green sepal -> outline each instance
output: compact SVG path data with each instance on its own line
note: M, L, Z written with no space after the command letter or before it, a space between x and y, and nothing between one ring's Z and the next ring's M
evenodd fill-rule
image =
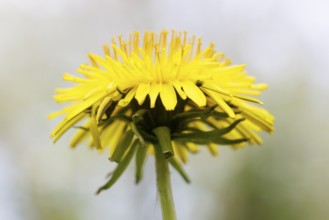
M247 142L249 140L248 138L232 139L228 139L220 137L220 138L215 139L212 143L214 143L220 145L231 145L238 144L243 142Z
M115 115L107 119L99 121L98 126L103 126L105 127L110 125L114 122L115 122L119 120L124 121L129 123L131 120L128 116L122 115Z
M138 126L134 121L129 124L131 128L131 129L140 142L143 147L146 147L146 144L144 138L141 134L140 129L139 131Z
M177 114L176 115L172 117L172 121L189 119L198 117L202 117L206 118L210 116L212 111L213 111L216 106L214 106L207 109L201 109L191 110ZM225 116L224 114L223 116Z
M120 162L123 156L128 148L131 144L134 134L131 129L130 131L127 131L125 135L122 136L120 140L118 145L113 153L112 157L108 158L112 161L114 161L118 163Z
M190 183L190 181L191 181L189 177L183 168L180 162L173 157L172 157L168 159L170 164L172 165L174 169L178 172L185 181L186 183Z
M183 141L184 142L190 142L199 145L217 144L220 145L231 145L238 144L240 143L249 141L249 139L248 138L232 139L228 139L221 137L219 137L215 139L211 138L207 139L189 140ZM177 140L180 141L182 140ZM176 139L175 141L177 141Z
M146 141L146 142L157 143L158 140L156 136L153 135L142 130L139 130L139 131L142 136Z
M163 154L165 159L172 157L174 154L173 148L171 142L171 135L170 130L168 127L164 126L159 126L161 127L155 127L157 128L153 129L153 133L155 134L157 138Z
M132 120L132 121L136 124L141 121L146 121L146 124L148 119L149 121L149 122L151 126L151 127L155 126L155 123L153 119L149 110L145 109L142 109L138 110L134 115L133 113ZM144 115L148 116L145 119Z
M105 119L100 119L98 122L98 126L108 126L112 124L114 122L118 120L124 121L126 122L130 122L131 120L131 118L125 115L125 114L129 108L127 107L121 108L117 113L116 111L115 115L112 115L115 109L116 104L113 104L106 110L105 115L108 117Z
M209 108L201 110L200 109L187 111L187 112L180 113L174 116L171 122L175 128L176 131L181 131L186 129L190 123L195 121L199 121L215 129L217 129L218 128L207 120L208 117L212 117L218 120L228 118L229 116L224 112L219 112L214 109L218 106L214 106ZM240 112L234 112L237 114Z
M182 121L186 119L190 119L200 117L205 119L211 116L217 119L226 118L228 118L229 117L227 113L223 112L219 112L214 109L218 106L216 105L208 108L202 109L191 110L177 114L176 115L172 117L172 122L174 122L177 120ZM236 113L234 114L238 114L241 112L237 111L233 111Z
M179 129L180 132L185 131L191 130L191 127L189 127L189 124L195 122L201 122L205 124L207 126L214 129L217 129L217 127L206 119L202 118L199 119L195 118L191 118L193 119L188 119L184 121L184 122L180 124ZM203 131L197 128L194 129L201 131Z
M145 161L147 154L147 148L143 146L139 145L141 144L139 142L137 146L136 161L136 173L135 171L136 184L138 184L142 178L143 176L143 169L145 162Z
M230 117L226 114L228 113L223 112L219 112L215 110L213 110L210 114L211 116L217 119L229 118L227 117ZM234 111L235 114L239 114L241 112Z
M144 114L146 114L147 110L145 109L141 109L139 110L135 113L132 115L132 120L136 123L137 123L144 120Z
M244 120L245 119L239 119L235 121L232 124L227 127L222 129L218 129L211 131L204 131L187 133L173 134L172 136L173 140L177 141L186 142L193 142L197 143L199 142L206 141L206 143L210 142L227 133L234 129L240 122Z
M137 139L131 146L127 153L118 164L116 168L113 172L108 182L101 187L97 190L96 194L98 194L102 191L108 189L118 180L129 164L132 158L135 153L137 148L136 146L138 143Z

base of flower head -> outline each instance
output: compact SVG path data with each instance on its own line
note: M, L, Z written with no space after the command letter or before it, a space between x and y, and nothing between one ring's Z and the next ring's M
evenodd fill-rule
M127 126L129 126L125 133L120 139L117 146L113 152L109 159L118 163L117 166L108 182L98 190L98 193L109 188L116 182L132 160L135 154L136 174L136 184L140 181L143 175L143 166L147 156L147 151L154 153L154 147L158 147L165 158L169 163L182 177L187 182L191 182L183 168L181 163L177 159L177 154L179 154L181 149L172 147L177 145L184 148L183 144L188 143L200 145L211 145L215 144L228 145L243 143L249 140L247 138L233 139L227 139L224 136L232 131L237 126L245 120L243 119L237 119L232 123L225 127L221 128L216 127L209 122L207 118L212 118L215 120L225 120L229 117L226 113L218 112L215 107L205 108L197 108L184 111L176 112L176 114L167 111L159 106L157 109L139 109L127 119ZM111 120L110 116L102 123L106 123L106 120ZM195 122L199 124L197 128ZM161 124L161 126L156 126L156 124Z

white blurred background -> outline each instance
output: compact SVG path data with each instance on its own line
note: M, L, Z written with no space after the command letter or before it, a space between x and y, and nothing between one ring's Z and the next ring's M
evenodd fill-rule
M87 62L87 52L101 53L101 46L120 34L126 36L133 31L172 29L185 30L202 37L205 42L213 41L217 49L225 53L236 64L246 63L248 72L262 82L268 83L270 88L262 97L266 107L276 116L276 130L273 136L264 135L265 143L262 147L254 146L235 151L222 146L220 154L216 159L204 151L197 155L192 155L186 168L193 182L188 186L175 172L172 177L178 220L198 219L253 220L329 219L329 145L328 103L329 63L329 2L325 0L256 0L204 1L98 0L67 1L63 0L0 0L0 99L1 103L0 126L0 219L13 220L88 220L92 219L149 220L160 219L161 214L156 193L153 159L149 158L146 166L144 179L140 185L134 186L133 165L112 188L98 196L93 195L97 188L105 182L105 175L116 167L106 159L107 154L99 154L82 146L73 151L68 147L69 133L54 146L48 134L59 120L47 121L47 114L62 108L52 100L53 90L66 84L61 80L63 72L74 72L79 64Z

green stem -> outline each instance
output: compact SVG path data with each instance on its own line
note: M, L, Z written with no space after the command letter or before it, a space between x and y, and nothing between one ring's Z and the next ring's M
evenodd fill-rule
M156 168L157 183L157 187L160 199L161 208L162 212L162 220L176 220L176 216L173 197L172 192L170 179L170 175L168 161L169 160L165 159L160 146L159 144L155 145L154 144Z

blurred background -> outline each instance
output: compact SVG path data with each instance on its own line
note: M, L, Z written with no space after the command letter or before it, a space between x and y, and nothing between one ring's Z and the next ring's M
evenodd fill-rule
M293 219L306 220L310 219L329 220L329 145L328 101L329 65L329 2L325 0L256 0L204 1L118 0L83 0L79 1L51 0L0 0L0 99L1 103L0 126L0 219L15 220L88 220L92 219L151 220L161 219L161 212L156 192L153 159L148 158L143 181L138 187L134 183L134 166L130 167L114 187L98 196L93 193L105 180L105 175L116 166L107 160L107 155L91 151L84 145L73 151L67 146L72 133L67 134L55 146L48 135L60 119L47 120L47 114L62 108L51 99L55 88L66 85L61 79L63 72L74 72L79 65L88 61L87 52L102 53L101 46L120 34L124 36L135 30L149 30L160 31L164 28L188 31L202 37L205 42L213 41L217 49L223 52L236 64L246 63L248 73L256 77L259 82L269 83L270 89L261 96L266 108L276 116L275 126L276 130L272 136L263 135L265 144L261 146L251 146L235 151L227 147L221 147L219 156L215 158L205 151L192 155L186 168L193 182L189 186L175 173L171 174L178 219L235 220L289 220Z

